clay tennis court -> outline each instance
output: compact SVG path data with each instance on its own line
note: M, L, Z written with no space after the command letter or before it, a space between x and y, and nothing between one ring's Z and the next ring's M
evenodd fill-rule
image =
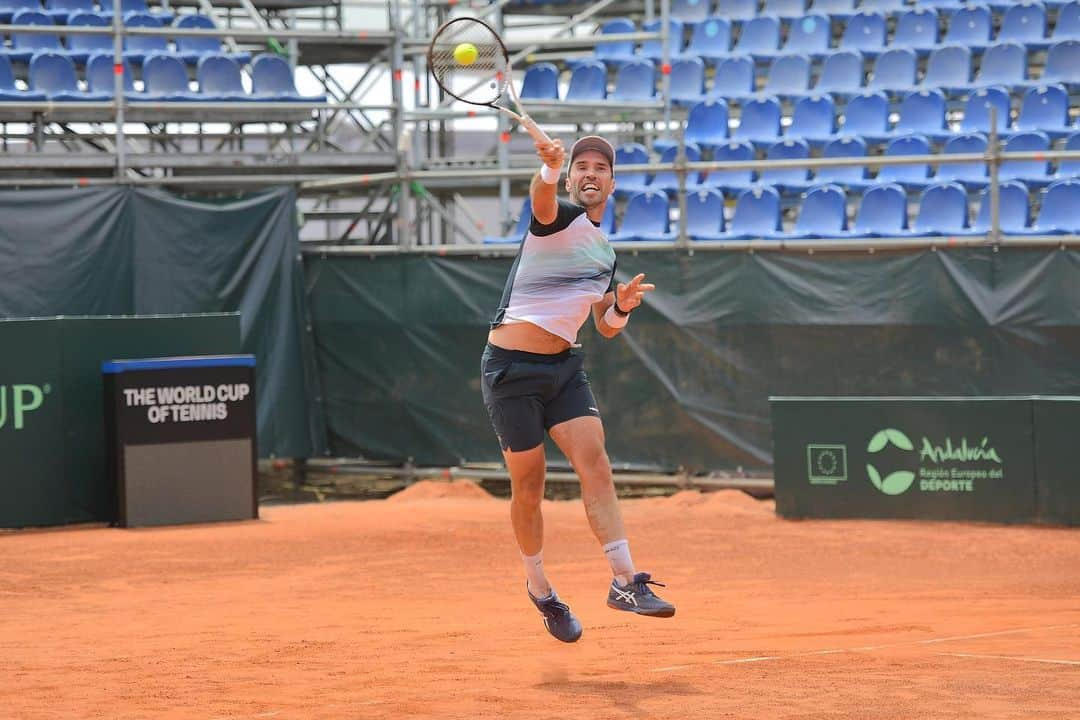
M509 525L509 505L472 485L424 483L386 500L264 507L260 522L137 530L64 529L0 534L0 613L0 716L7 718L830 718L1077 718L1080 707L1080 533L1068 529L885 521L785 521L774 517L772 504L732 491L623 501L636 563L669 584L662 594L679 605L675 619L658 620L617 613L604 606L609 570L587 527L580 501L546 502L548 573L585 625L581 641L569 647L550 638L527 600Z

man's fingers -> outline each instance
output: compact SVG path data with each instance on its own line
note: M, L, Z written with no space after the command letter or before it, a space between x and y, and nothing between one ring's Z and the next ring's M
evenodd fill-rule
M643 283L638 286L638 290L641 291L646 292L650 291L655 290L655 284L649 283Z

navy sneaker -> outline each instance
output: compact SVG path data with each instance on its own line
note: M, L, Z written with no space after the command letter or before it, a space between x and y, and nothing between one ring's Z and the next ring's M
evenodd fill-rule
M648 585L666 586L662 583L652 580L650 574L643 572L638 572L626 586L619 585L618 580L613 580L607 600L607 605L612 608L652 617L672 617L675 613L675 606L656 595Z
M573 614L568 605L560 601L554 590L544 598L538 599L529 592L527 586L527 593L534 604L543 616L544 625L552 636L563 642L570 643L577 641L582 633L582 627L579 621Z

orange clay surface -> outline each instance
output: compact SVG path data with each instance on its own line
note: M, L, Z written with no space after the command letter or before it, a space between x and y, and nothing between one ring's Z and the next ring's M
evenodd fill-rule
M877 521L785 521L774 517L772 505L733 491L622 501L636 563L669 585L659 591L679 606L673 620L640 618L605 607L608 569L577 501L546 502L546 565L555 586L580 616L585 634L574 646L550 638L525 595L521 565L509 528L509 505L471 485L422 483L386 501L264 507L261 521L137 530L82 528L0 534L0 718L191 718L581 718L759 718L763 719L1080 718L1080 531L1058 528Z

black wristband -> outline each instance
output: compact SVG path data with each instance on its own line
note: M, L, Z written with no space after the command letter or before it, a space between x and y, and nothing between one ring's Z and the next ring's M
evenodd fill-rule
M618 304L617 298L616 298L613 305L614 310L616 314L622 317L628 317L632 311L625 311L620 308Z

